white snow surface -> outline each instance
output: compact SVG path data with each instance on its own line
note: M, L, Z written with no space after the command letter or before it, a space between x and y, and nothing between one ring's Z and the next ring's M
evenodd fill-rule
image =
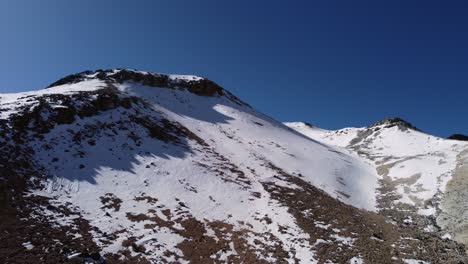
M406 264L430 264L429 262L420 260L412 259L403 259L403 262Z

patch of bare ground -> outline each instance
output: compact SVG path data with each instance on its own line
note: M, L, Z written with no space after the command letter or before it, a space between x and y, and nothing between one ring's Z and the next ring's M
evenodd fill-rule
M271 263L265 260L269 257L276 259L276 263L287 263L286 258L291 254L283 249L283 245L280 240L270 233L256 233L250 230L249 224L241 228L235 228L234 225L221 221L198 220L188 213L184 211L183 215L177 214L174 216L170 209L164 209L160 211L166 219L158 216L155 210L151 210L146 214L137 214L127 213L127 218L132 221L137 222L146 221L145 228L151 229L168 228L173 232L185 238L177 247L182 252L182 256L172 255L176 260L185 260L191 263ZM137 239L130 237L125 242L125 246L130 248L135 252L141 252L134 243ZM257 237L254 242L255 245L250 245L247 239L250 235ZM235 250L236 254L227 254ZM176 210L182 210L182 207Z
M194 162L194 164L211 172L219 176L223 181L235 184L240 186L245 189L251 188L251 181L239 167L231 162L224 156L212 148L204 146L203 151L215 159L208 163L198 162Z
M130 250L120 250L118 254L114 254L110 253L104 255L106 261L104 262L107 264L152 264L152 262L142 256L133 256ZM158 263L167 263L162 261Z
M114 209L114 211L119 211L121 206L122 200L113 194L111 193L106 193L105 195L100 197L101 203L104 205L100 208L105 209Z
M334 263L348 263L352 257L360 256L367 263L403 263L403 259L417 259L427 261L431 263L468 263L462 246L451 241L444 240L433 234L420 232L409 226L402 226L391 223L386 216L358 209L335 199L300 178L290 175L267 161L267 166L277 172L277 177L302 189L291 188L276 185L270 182L263 183L264 188L270 193L271 197L287 207L289 212L294 216L299 227L310 235L310 244L314 246L319 263L326 263L330 261ZM317 224L317 222L329 224L325 227Z
M158 201L158 199L147 195L142 194L144 195L139 196L134 198L135 201L140 201L138 202L145 201L148 203L153 205L157 203Z
M0 240L3 241L0 245L0 263L82 263L83 258L89 259L90 263L101 261L100 249L93 241L90 231L94 229L78 214L71 211L65 206L57 207L50 204L47 198L36 196L24 196L24 193L19 189L17 185L12 186L10 182L4 182L0 184L1 199L0 206ZM63 226L59 225L53 225L53 219L35 211L36 207L41 207L58 214L66 216L75 215L71 224ZM68 258L71 254L76 254L75 258ZM30 249L24 246L26 244L30 245Z
M101 261L100 250L92 239L91 231L95 231L81 215L67 206L56 206L50 203L49 199L40 196L32 195L27 192L30 188L41 186L42 174L34 162L33 155L34 151L20 144L13 145L8 142L23 142L23 132L16 130L20 128L9 129L4 123L0 123L0 242L0 263L81 263L84 258L88 259L90 263ZM43 214L40 210L46 210L54 214L71 218L70 223L66 225L54 224L53 217ZM75 258L69 258L71 254L76 254Z

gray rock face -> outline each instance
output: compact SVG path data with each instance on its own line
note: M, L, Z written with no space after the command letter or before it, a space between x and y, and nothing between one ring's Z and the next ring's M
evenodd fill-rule
M453 239L468 246L468 226L467 222L468 218L468 204L466 203L468 196L468 148L465 151L461 152L457 158L457 166L453 173L453 177L447 184L446 191L441 200L441 212L437 218L437 223L445 230L452 234L456 234Z

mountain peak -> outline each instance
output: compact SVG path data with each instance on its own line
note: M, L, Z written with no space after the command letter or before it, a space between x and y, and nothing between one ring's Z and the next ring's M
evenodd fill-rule
M189 75L173 75L156 73L127 69L109 69L105 70L100 69L93 71L88 70L76 74L72 74L60 79L50 85L46 88L68 84L73 84L88 80L96 79L108 82L122 83L125 82L136 82L144 85L156 87L179 88L184 88L195 94L203 96L208 96L223 95L225 91L216 83L205 78Z
M410 123L399 117L394 117L390 118L386 118L379 121L367 127L370 128L381 126L383 126L386 128L395 127L395 126L404 131L408 129L412 129L415 130L420 131L419 129L414 126Z
M121 84L125 82L129 82L138 83L146 86L162 88L177 89L186 90L191 93L201 96L211 97L218 96L225 96L238 105L242 105L249 106L247 104L214 82L206 78L190 75L163 74L159 73L155 73L130 69L99 69L94 71L89 70L74 74L69 75L62 78L49 85L47 88L64 85L74 84L91 80L99 80L111 85L114 84Z

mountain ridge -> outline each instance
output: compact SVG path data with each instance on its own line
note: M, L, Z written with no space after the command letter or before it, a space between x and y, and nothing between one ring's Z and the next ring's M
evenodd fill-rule
M400 194L393 188L405 183L410 190L401 202L412 202L411 195L418 195L419 188L407 180L403 182L395 181L386 163L378 171L371 159L363 159L360 153L320 138L312 139L253 109L222 88L197 86L199 80L176 75L164 75L128 70L103 70L72 75L56 82L49 88L33 92L17 94L0 94L0 153L1 188L4 192L0 209L9 212L10 220L0 227L15 232L0 232L0 239L13 242L0 248L0 258L6 262L22 261L29 264L35 255L54 263L190 263L406 263L413 260L435 263L459 263L467 260L463 246L452 240L442 238L439 231L423 230L428 226L436 229L430 217L390 208L395 200L390 196ZM377 137L373 130L352 147L361 148ZM424 199L432 195L432 189L415 198ZM34 227L52 237L34 235ZM409 204L428 211L436 207ZM409 177L413 180L426 179L426 173L421 171L421 177ZM368 157L379 159L371 151ZM420 134L413 134L416 139L421 140Z
M75 74L69 75L54 82L45 88L50 88L67 84L72 84L81 82L87 80L91 80L95 79L108 82L119 83L130 81L153 87L165 87L174 89L179 88L186 89L192 93L203 96L225 95L231 97L238 103L245 104L237 98L214 82L205 78L192 75L176 75L156 73L120 68L115 69L99 69L94 71L88 70Z

